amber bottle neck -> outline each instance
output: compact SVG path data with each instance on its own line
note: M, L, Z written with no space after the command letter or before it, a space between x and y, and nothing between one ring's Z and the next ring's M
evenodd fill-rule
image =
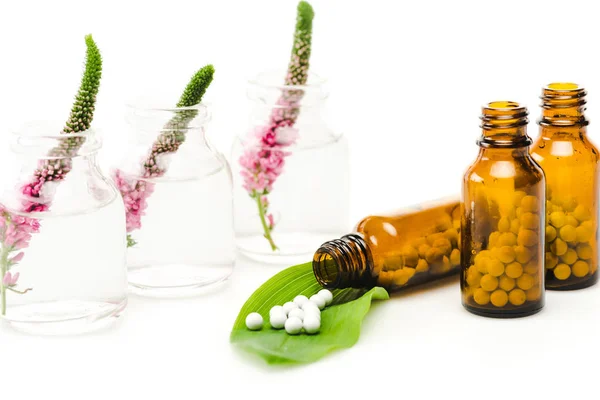
M482 134L476 143L483 148L489 148L508 149L525 148L533 142L527 134L528 114L526 107L522 106L518 103L509 101L497 101L489 103L482 108L481 122Z
M585 89L574 83L552 83L543 88L541 97L542 101L542 114L538 122L541 127L576 127L587 126L589 122L585 115L586 105L587 102L586 97L587 93Z
M313 271L317 280L323 287L332 289L353 288L367 288L375 285L376 279L372 276L373 262L371 252L367 244L359 234L348 234L339 239L332 240L325 243L315 252L313 259Z

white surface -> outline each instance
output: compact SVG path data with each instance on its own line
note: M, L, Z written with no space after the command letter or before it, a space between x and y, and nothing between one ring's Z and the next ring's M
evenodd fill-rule
M0 329L1 397L8 399L58 398L63 399L195 399L264 393L274 396L297 382L311 382L311 389L293 391L289 397L306 398L342 394L411 398L552 399L561 397L590 398L596 397L600 341L600 287L569 293L548 293L546 310L536 316L519 320L493 320L472 316L462 309L456 282L429 291L407 294L377 305L365 320L360 342L351 349L338 352L315 364L292 368L270 368L232 349L227 338L238 309L253 290L276 270L240 259L230 282L220 292L188 300L156 300L134 297L117 327L110 331L74 338L40 338L19 335L8 329ZM552 81L568 80L585 84L589 91L590 136L600 144L596 118L600 113L600 80L598 60L598 14L593 1L372 1L313 0L316 12L312 69L330 79L330 122L349 137L352 155L352 223L367 213L394 208L459 191L461 174L476 154L480 104L502 98L525 102L536 120L541 86ZM5 139L9 129L31 118L66 118L80 75L84 50L83 35L92 31L106 61L94 125L107 139L103 159L106 166L119 153L119 138L124 134L123 101L153 87L182 87L195 70L210 61L218 71L206 99L214 105L214 119L208 132L226 155L233 136L246 126L244 81L259 71L287 63L296 0L208 1L76 1L0 1L0 136Z

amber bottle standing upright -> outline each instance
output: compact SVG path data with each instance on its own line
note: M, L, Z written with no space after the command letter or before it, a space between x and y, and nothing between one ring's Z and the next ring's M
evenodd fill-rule
M426 203L386 215L370 216L358 223L353 233L325 243L314 253L313 264L314 274L320 284L327 288L369 288L380 285L389 291L395 291L448 276L460 272L460 204L458 198Z
M481 119L482 136L477 142L480 148L479 155L464 175L462 195L462 263L461 286L463 306L469 311L482 316L507 318L526 316L537 312L544 306L544 262L545 181L542 169L529 154L529 147L532 142L526 131L528 113L526 108L514 102L503 101L490 103L484 107Z
M572 83L552 83L542 90L542 115L539 120L540 135L532 147L531 152L532 156L544 169L547 185L546 268L546 289L567 290L584 288L595 284L598 279L598 237L597 233L598 221L598 151L587 137L587 129L588 121L584 114L586 101L586 91L581 87Z

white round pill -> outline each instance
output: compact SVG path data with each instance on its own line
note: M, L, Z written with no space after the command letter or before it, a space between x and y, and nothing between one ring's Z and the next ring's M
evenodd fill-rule
M278 305L274 306L270 309L270 315L271 315L276 312L284 312L284 308L282 306Z
M279 310L281 311L276 311L270 314L270 325L275 329L282 329L285 325L286 319L287 321L287 316L283 310Z
M325 307L326 303L326 299L317 294L312 296L311 295L310 301L312 302L321 310Z
M321 289L317 294L325 299L327 305L331 304L331 303L333 299L333 295L330 291L326 289Z
M320 320L315 317L311 315L305 318L303 322L303 327L307 334L313 334L318 332L320 328Z
M317 305L314 302L308 301L304 303L300 308L306 311L310 309L314 309L319 310Z
M283 309L287 316L288 314L289 316L289 312L294 309L299 307L297 305L297 304L293 302L287 302L283 305Z
M289 314L288 313L288 318L296 317L303 321L305 314L305 313L302 309L298 308L291 310Z
M293 318L288 318L285 323L285 329L288 334L293 335L299 334L301 332L303 325L303 323L299 318L295 317L291 317Z
M246 325L249 330L257 330L261 329L263 324L263 319L262 317L259 313L253 312L249 314L248 315L245 321Z
M321 312L316 307L314 308L310 308L305 311L304 312L304 319L309 317L310 316L317 318L320 320L321 320Z
M293 301L298 307L300 307L309 300L306 296L302 295L299 295L295 297Z

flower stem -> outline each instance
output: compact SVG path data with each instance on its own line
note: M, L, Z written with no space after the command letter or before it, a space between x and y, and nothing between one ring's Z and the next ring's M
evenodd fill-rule
M268 241L271 247L272 251L275 251L279 248L275 244L272 238L271 234L271 230L268 225L266 221L264 208L262 200L262 196L256 193L255 197L258 207L259 215L264 232L264 236Z
M2 280L6 274L8 266L8 257L9 253L8 249L4 246L2 246L2 250L0 254L0 280ZM0 315L6 315L6 293L7 289L2 282L0 284L1 296L1 311Z

